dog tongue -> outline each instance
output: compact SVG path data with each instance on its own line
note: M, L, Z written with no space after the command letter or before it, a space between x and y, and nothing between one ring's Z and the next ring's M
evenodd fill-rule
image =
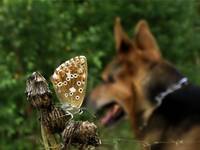
M104 125L107 125L109 122L110 121L113 119L114 119L116 113L120 110L120 106L116 104L108 111L107 111L103 118L100 119L100 123Z

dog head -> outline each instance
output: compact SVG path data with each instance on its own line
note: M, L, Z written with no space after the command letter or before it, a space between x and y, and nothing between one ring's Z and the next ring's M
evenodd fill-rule
M133 39L130 39L127 34L123 30L119 18L115 20L114 32L117 54L113 59L106 67L102 74L102 78L103 82L95 88L92 92L90 96L90 102L97 111L98 112L103 109L107 110L101 118L100 120L103 125L108 125L113 123L120 118L125 114L127 114L131 121L132 125L135 130L138 130L140 124L148 120L152 112L156 107L156 101L154 101L154 97L160 92L164 90L171 84L172 84L180 78L178 71L168 62L162 58L159 48L155 39L146 21L142 20L137 23L135 30L135 34Z

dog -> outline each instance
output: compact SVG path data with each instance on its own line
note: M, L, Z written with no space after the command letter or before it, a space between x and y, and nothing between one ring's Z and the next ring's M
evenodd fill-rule
M163 58L156 40L150 29L148 23L144 20L140 20L135 27L134 37L130 39L124 31L121 24L120 18L117 18L114 26L114 34L117 53L111 62L106 67L102 74L102 83L93 89L89 97L89 103L99 115L99 119L102 124L107 126L113 124L122 117L127 114L133 129L133 133L138 140L142 140L150 145L151 150L199 150L200 148L200 88L190 83L187 78L183 75L169 62Z

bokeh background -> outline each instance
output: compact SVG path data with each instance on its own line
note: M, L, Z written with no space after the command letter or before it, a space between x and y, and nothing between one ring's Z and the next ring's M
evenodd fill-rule
M120 16L124 27L131 37L132 36L136 22L141 19L146 19L149 23L152 30L158 41L164 57L168 59L178 67L193 82L200 83L200 2L196 0L117 0L0 0L0 149L4 150L11 149L37 149L42 148L40 133L40 126L37 119L36 111L31 108L27 101L24 93L26 77L34 71L39 71L48 79L58 65L65 60L78 55L85 55L88 60L89 69L88 86L88 94L101 80L100 75L104 67L115 54L115 50L113 34L113 26L115 17ZM101 137L111 144L115 143L119 139L126 141L122 144L126 144L127 141L133 146L133 143L137 144L137 141L131 140L133 137L128 121L124 120L116 126L108 129L100 128ZM115 149L119 148L115 145Z

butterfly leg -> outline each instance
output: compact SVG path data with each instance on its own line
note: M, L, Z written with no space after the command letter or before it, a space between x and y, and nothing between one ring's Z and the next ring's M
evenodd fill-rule
M73 115L70 111L66 110L67 115L70 115L71 116L70 120L71 120L73 119Z
M96 118L95 114L94 114L87 110L89 109L83 107L81 108L80 108L78 113L80 114L80 115L84 112L88 113L92 118Z
M79 113L80 115L83 114L83 109L80 108L78 111L78 115Z

